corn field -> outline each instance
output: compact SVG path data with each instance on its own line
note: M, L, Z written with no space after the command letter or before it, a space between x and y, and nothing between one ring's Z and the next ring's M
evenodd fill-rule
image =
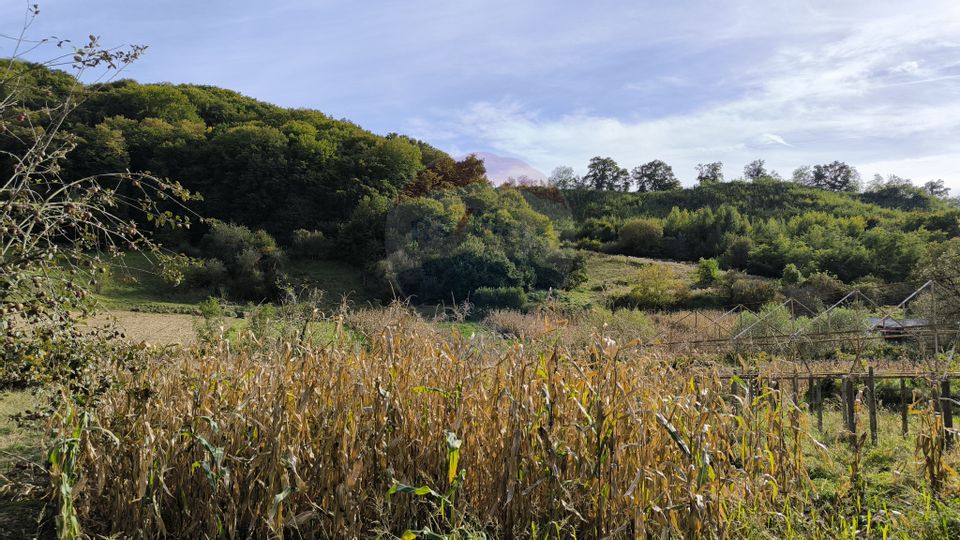
M285 336L266 341L246 332L233 340L211 339L189 348L144 349L124 360L104 360L87 375L103 383L99 390L82 397L64 393L52 425L60 437L49 454L62 538L101 535L144 538L569 538L741 538L762 531L781 537L801 536L800 523L808 530L835 526L813 508L802 446L811 444L806 415L776 391L760 387L747 401L705 367L676 367L666 359L644 356L597 333L592 343L572 350L548 339L490 343L483 338L440 338L413 315L397 315L364 342L348 339L341 317L336 338L327 343L302 343Z

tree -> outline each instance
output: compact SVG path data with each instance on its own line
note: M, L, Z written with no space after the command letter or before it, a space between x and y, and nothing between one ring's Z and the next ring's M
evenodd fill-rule
M744 178L753 181L770 176L770 173L765 168L765 161L761 159L758 159L751 162L744 167Z
M697 180L700 185L707 185L719 183L723 181L722 162L703 163L696 165L697 175Z
M672 169L668 164L661 160L654 160L631 170L631 176L632 180L639 192L666 191L680 189L681 185L675 176Z
M548 184L559 189L569 189L582 188L583 184L582 179L575 173L573 168L568 166L558 166L553 170L548 179Z
M813 180L812 167L805 165L795 169L792 174L792 182L803 185L811 185Z
M719 281L722 276L722 272L720 270L718 261L712 257L707 259L700 257L696 273L697 279L697 284L704 287L708 287Z
M83 355L85 335L77 323L91 309L90 296L100 274L106 272L107 258L125 250L160 251L144 224L183 226L186 221L169 210L169 200L187 200L190 195L178 184L147 175L99 168L124 163L124 152L115 132L102 129L86 133L85 143L112 150L97 167L78 176L68 176L63 168L79 141L61 129L88 93L78 78L92 70L108 73L137 59L145 48L105 49L93 35L86 44L43 64L27 64L16 57L22 37L12 58L0 60L0 146L0 278L0 365L8 376L78 375L88 357ZM67 81L62 93L51 92L41 101L31 100L29 78L53 67L73 69L75 76L51 75ZM26 48L31 51L48 42L41 40ZM37 7L32 6L27 19L37 16ZM69 42L63 41L56 45L62 49Z
M605 158L597 156L590 160L587 173L583 178L586 184L593 189L611 191L628 191L630 186L630 174L628 170L619 166L610 156Z
M857 192L860 188L860 176L858 171L853 167L841 161L835 161L828 164L816 165L811 169L807 167L801 167L794 171L794 181L810 187L814 187L831 191L844 192Z
M927 181L923 186L923 190L932 196L939 198L946 198L949 196L950 188L945 187L944 182L942 179Z

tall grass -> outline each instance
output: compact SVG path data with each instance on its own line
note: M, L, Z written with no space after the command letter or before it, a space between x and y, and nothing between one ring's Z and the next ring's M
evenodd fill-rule
M63 518L88 533L150 538L251 537L317 538L449 534L457 536L720 537L735 535L748 521L774 531L787 530L805 507L808 481L800 448L806 432L798 409L782 403L777 392L762 388L750 399L734 396L709 369L675 368L670 363L620 349L599 332L591 343L572 348L530 340L490 348L480 339L440 339L415 318L387 317L378 334L365 329L366 346L358 347L340 330L334 343L289 342L264 348L253 339L210 341L191 349L153 352L135 362L103 361L90 375L109 383L91 399L66 399L52 426L63 438L57 456L62 466L53 477Z

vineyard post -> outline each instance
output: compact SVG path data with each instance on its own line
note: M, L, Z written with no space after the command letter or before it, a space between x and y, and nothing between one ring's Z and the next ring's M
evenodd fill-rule
M823 432L823 409L822 380L817 380L815 388L815 398L814 398L816 410L818 431L822 434Z
M948 375L941 382L941 389L940 393L941 407L945 431L946 443L948 448L953 446L953 436L952 432L953 426L952 401L950 382Z
M870 366L868 372L867 384L868 388L868 399L869 425L871 437L871 442L874 447L877 443L878 435L877 404L875 387L874 368Z
M901 410L901 430L904 437L908 436L908 406L907 393L905 379L901 377L900 382Z
M799 406L799 378L796 366L794 367L794 371L792 379L792 398L795 405Z
M855 445L856 439L857 428L856 421L856 409L855 405L856 399L856 388L854 379L850 377L845 377L843 386L846 388L845 395L845 404L847 423L847 429L850 434L850 442Z

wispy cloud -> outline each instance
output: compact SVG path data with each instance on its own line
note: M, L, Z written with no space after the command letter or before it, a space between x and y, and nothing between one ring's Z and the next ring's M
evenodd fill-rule
M554 114L535 111L525 99L476 102L451 115L435 119L435 124L494 150L526 157L533 165L545 170L562 163L582 168L592 155L611 155L627 166L656 158L670 160L681 175L690 179L695 163L722 159L728 166L728 176L739 174L738 167L758 157L786 173L797 165L843 159L860 166L865 174L893 172L882 167L898 168L897 173L922 180L938 175L960 187L960 162L943 157L960 150L960 102L957 98L957 61L960 49L950 38L960 35L960 4L931 1L927 9L906 9L871 19L865 16L847 32L836 32L834 20L818 11L802 22L821 25L822 30L782 44L747 68L723 75L737 78L734 95L719 102L707 102L691 111L633 118L628 114L598 114L587 111ZM652 77L646 82L627 83L626 90L677 91L672 78ZM726 30L725 39L736 40L737 36Z

